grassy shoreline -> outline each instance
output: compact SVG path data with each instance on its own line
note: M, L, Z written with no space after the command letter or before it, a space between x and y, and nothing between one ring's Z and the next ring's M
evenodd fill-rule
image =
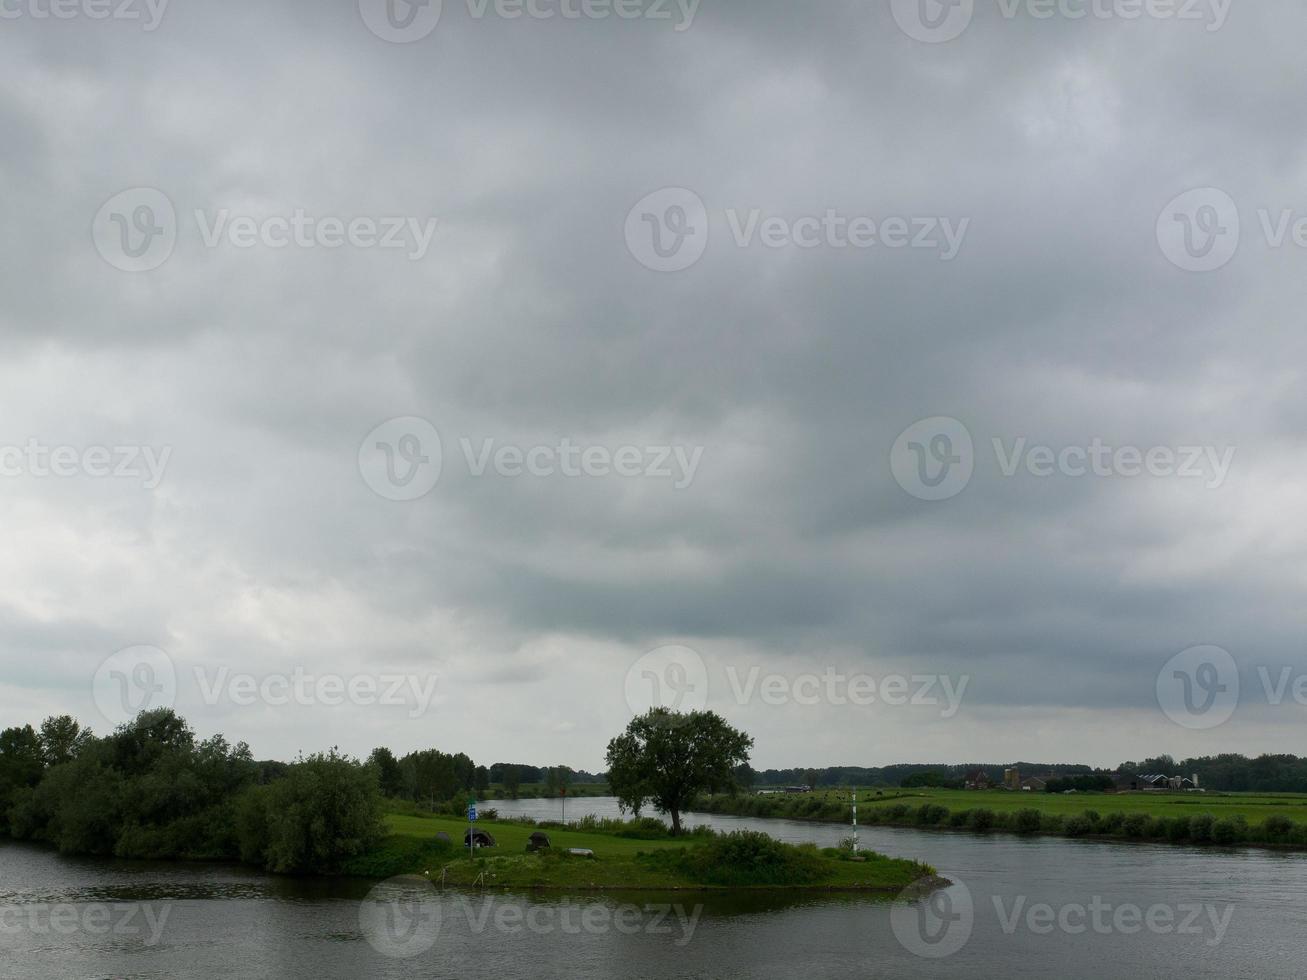
M1307 796L1291 795L1148 793L1104 794L1095 793L1057 794L922 789L918 790L859 791L859 824L866 826L1061 837L1116 843L1164 843L1193 846L1244 846L1307 852ZM700 799L694 808L702 813L845 824L851 818L851 794L845 789L788 796L719 796Z
M683 892L781 891L899 893L910 886L929 887L944 883L927 864L866 852L856 861L836 850L805 847L701 832L673 839L649 827L616 829L616 825L590 821L563 826L508 820L480 821L477 826L495 836L496 847L478 849L474 857L457 844L463 840L467 823L455 817L391 813L386 820L390 833L380 846L346 864L345 874L374 878L418 876L444 887L580 892L654 891ZM737 860L721 859L719 850L745 845L766 847L763 857L774 862L769 876L764 861L752 853ZM527 839L538 828L549 835L552 846L547 854L526 852ZM571 848L594 851L594 859L567 855ZM447 833L455 845L439 843L434 839L439 832Z

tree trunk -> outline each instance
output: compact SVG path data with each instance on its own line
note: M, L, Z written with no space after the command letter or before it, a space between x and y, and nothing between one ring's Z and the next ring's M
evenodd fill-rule
M670 815L672 824L672 828L671 832L673 837L680 836L681 832L680 815L678 810L674 808L670 810Z

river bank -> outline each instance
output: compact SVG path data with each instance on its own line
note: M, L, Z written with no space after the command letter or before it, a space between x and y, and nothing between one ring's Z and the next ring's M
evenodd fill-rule
M883 826L924 830L1062 837L1117 843L1149 843L1209 847L1249 846L1284 851L1307 851L1307 798L1296 796L1266 796L1163 794L1075 794L1071 796L993 791L922 790L878 796L863 791L859 796L858 821L861 827ZM705 813L851 825L853 797L846 789L789 795L724 795L699 798L694 809Z

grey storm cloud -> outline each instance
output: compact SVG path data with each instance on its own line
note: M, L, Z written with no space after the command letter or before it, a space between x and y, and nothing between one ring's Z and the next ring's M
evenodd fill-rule
M1157 671L1176 652L1206 642L1229 648L1239 663L1305 666L1300 576L1307 541L1294 514L1304 486L1300 247L1267 245L1257 215L1302 202L1305 140L1293 123L1307 71L1299 53L1307 12L1286 0L1233 4L1218 31L1182 19L1029 17L1021 4L981 2L962 36L936 45L908 38L883 1L703 0L687 30L657 19L507 19L449 0L429 36L395 45L369 32L358 3L169 3L154 31L130 21L38 18L25 0L0 30L0 372L5 408L0 444L171 446L166 478L154 491L115 478L3 476L0 503L13 539L0 561L0 711L6 721L70 709L95 721L90 679L107 655L138 643L163 647L179 664L179 707L203 731L220 728L271 756L338 742L351 752L430 745L598 768L606 740L630 713L622 680L643 652L673 642L701 651L721 693L725 666L970 675L966 706L955 720L723 703L758 738L758 765L1052 757L1108 763L1155 752L1280 749L1293 712L1250 713L1202 737L1166 722L1155 701ZM235 671L433 672L440 680L432 713L238 710L197 701L193 673L225 665ZM564 438L581 447L701 447L702 459L688 487L658 476L475 475L462 446L557 447ZM1233 447L1233 463L1218 487L1178 477L1004 474L1001 446ZM967 223L956 258L921 249L736 246L732 223L772 218L929 217ZM437 221L429 249L236 246L214 222L295 215ZM1211 274L1175 268L1154 230L1165 205L1187 190L1224 189L1239 205L1243 237L1233 262ZM165 193L178 215L175 250L157 269L125 273L97 253L91 224L107 200L139 186ZM442 437L441 480L417 502L385 500L359 475L360 444L384 421L427 418ZM652 272L629 249L623 226L637 200L668 186L694 191L707 210L705 255L682 272ZM889 465L897 436L920 419L958 419L974 439L974 474L962 493L933 503L904 492Z

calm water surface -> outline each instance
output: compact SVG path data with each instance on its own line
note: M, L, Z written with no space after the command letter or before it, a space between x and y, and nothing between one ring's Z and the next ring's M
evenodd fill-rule
M383 904L368 901L371 882L283 880L238 868L66 858L30 845L0 844L0 978L442 977L851 977L964 977L1301 978L1307 975L1307 858L1252 851L1216 851L863 828L863 844L893 855L927 860L956 883L924 913L914 904L857 896L707 898L690 893L589 897L480 896L401 888ZM704 815L689 820L723 829L749 826L789 841L833 844L848 831L836 826ZM558 818L556 801L494 802L501 813ZM569 800L568 817L617 814L614 800ZM395 896L400 919L377 920ZM407 908L430 913L404 918Z

